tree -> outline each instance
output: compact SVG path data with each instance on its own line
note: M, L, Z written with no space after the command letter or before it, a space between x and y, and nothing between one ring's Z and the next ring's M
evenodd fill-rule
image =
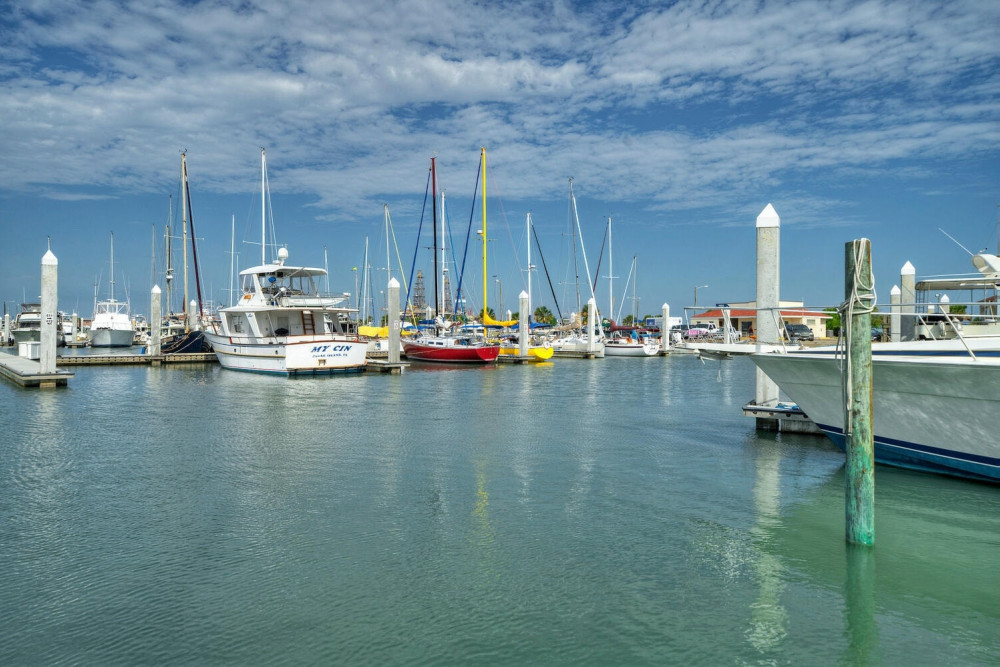
M491 318L496 319L495 314L493 308L486 307L485 311ZM483 311L481 310L479 314L479 317L482 321L484 318Z
M623 318L622 325L626 326L630 326L633 324L634 320L633 316L630 314L628 315L627 315Z
M552 312L545 306L538 306L534 312L534 318L536 322L552 325L556 325L556 318Z

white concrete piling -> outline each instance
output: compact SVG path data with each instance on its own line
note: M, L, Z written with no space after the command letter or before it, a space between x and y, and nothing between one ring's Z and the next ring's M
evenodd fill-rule
M41 260L41 296L40 369L40 373L54 373L56 369L56 354L58 327L57 283L58 279L58 260L49 248Z
M518 326L519 342L519 356L523 358L528 356L528 342L530 325L529 320L529 298L527 292L521 291L519 295L519 322Z
M397 365L400 361L400 284L395 278L391 278L388 284L388 343L389 347L388 354L388 362Z
M0 344L7 345L11 339L10 315L5 312L3 320L3 340Z
M662 303L661 310L662 323L660 329L661 338L660 341L660 354L665 355L669 353L670 343L670 326L669 322L670 312L670 306L666 303Z
M757 314L755 327L757 351L761 352L763 344L777 344L781 341L778 323L780 300L780 265L779 261L780 247L780 218L770 202L756 218L756 261L757 273L756 296ZM755 404L759 406L773 406L778 402L779 394L777 385L757 367L756 379Z
M900 297L901 305L901 320L900 325L901 341L914 341L916 328L915 303L915 268L908 260L901 269L900 275L901 293Z
M158 357L161 353L161 291L158 285L154 285L151 291L151 310L149 322L150 330L150 341L148 349L150 355Z
M901 300L901 290L899 286L893 285L890 294L890 341L896 343L901 341L901 308L900 304Z

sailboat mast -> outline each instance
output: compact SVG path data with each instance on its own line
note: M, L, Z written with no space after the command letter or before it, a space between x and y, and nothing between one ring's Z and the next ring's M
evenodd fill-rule
M440 207L441 213L441 256L440 254L442 278L440 293L440 299L442 307L447 311L450 299L445 298L445 291L447 287L446 274L447 276L446 247L445 220L445 190L441 191L441 203Z
M574 195L573 200L573 209L577 232L580 242L580 249L583 257L584 265L587 277L587 283L590 290L590 294L591 298L595 298L594 290L589 271L589 267L582 234L580 227L579 219Z
M186 155L182 151L181 180L182 218L183 282L183 295L184 297L182 311L185 315L185 323L187 323L188 293L188 273L187 250L187 205L186 190L187 186L186 181Z
M532 315L532 280L531 276L533 268L534 268L531 262L531 214L529 211L526 216L526 229L527 251L527 267L528 273L527 282L528 304L528 310L527 317L529 320Z
M388 205L384 203L384 219L386 239L386 263L387 277L386 281L388 283L392 278L391 271L390 248L390 237L389 216Z
M577 313L582 313L582 306L579 288L579 276L576 237L578 225L576 223L577 217L575 196L573 190L573 179L569 178L570 191L571 211L572 219L570 224L573 241L573 254L574 266Z
M165 273L167 314L169 315L172 311L172 284L173 276L172 253L172 238L171 234L172 212L172 195L170 195L169 200L168 219L165 234L165 240L166 268Z
M431 157L432 200L433 255L434 272L434 310L435 316L440 315L439 302L439 282L438 277L439 273L438 254L437 204L436 173L436 157Z
M265 149L261 146L261 200L262 204L261 257L261 266L265 265L266 261L266 166Z
M633 293L632 297L633 305L633 324L634 326L637 316L637 301L636 296L637 274L637 270L636 257L634 254L633 259L633 268L635 275L633 282Z
M235 229L235 216L233 213L231 224L231 241L229 281L229 297L230 305L235 304L234 293L235 255L234 247Z
M200 275L197 251L196 240L195 227L193 219L193 209L191 202L186 165L186 161L183 160L183 168L184 192L186 202L190 229L191 245L192 256L195 275L197 295L198 315L199 323L203 312L202 291L200 281ZM185 248L185 258L186 256L186 246Z
M481 147L481 169L482 191L482 254L483 276L483 316L484 324L487 314L487 304L488 300L487 283L487 224L486 201L486 151L485 147Z
M614 302L613 281L614 277L613 272L613 256L612 233L612 219L609 215L608 222L608 236L609 266L609 318L613 316L614 312Z
M114 241L114 237L112 231L110 237L111 238L110 247L111 252L110 269L110 301L114 302Z

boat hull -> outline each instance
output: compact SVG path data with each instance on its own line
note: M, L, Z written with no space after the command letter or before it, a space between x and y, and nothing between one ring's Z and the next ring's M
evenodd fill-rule
M646 357L657 356L660 347L654 343L617 343L605 342L604 353L606 357Z
M90 347L131 347L133 344L134 332L130 329L97 329L91 328L89 334Z
M329 374L341 372L361 371L365 365L367 345L364 341L314 336L277 338L270 342L259 342L249 338L230 337L206 332L204 337L212 347L222 367L230 370L287 375L306 374Z
M599 339L595 340L593 344L588 344L586 337L570 337L568 338L561 338L552 342L552 346L554 350L554 356L559 357L587 357L604 358L606 345Z
M937 359L910 357L873 358L873 430L876 461L884 464L1000 483L1000 442L995 435L1000 429L1000 360L963 358ZM753 354L750 359L838 445L844 447L844 419L842 400L840 361L829 354Z
M528 351L528 356L540 361L551 359L554 353L554 349L546 346L529 346ZM520 349L518 345L513 347L500 347L500 355L505 356L520 357Z
M500 352L500 347L493 345L448 346L442 347L427 345L415 342L404 342L403 349L407 359L431 362L450 363L478 363L482 364L495 362Z

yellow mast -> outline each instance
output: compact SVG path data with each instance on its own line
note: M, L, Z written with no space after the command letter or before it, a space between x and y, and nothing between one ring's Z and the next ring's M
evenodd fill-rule
M483 241L482 246L483 284L483 322L485 326L488 315L487 306L487 225L486 202L486 151L485 147L481 147L481 168L482 190L482 237Z

